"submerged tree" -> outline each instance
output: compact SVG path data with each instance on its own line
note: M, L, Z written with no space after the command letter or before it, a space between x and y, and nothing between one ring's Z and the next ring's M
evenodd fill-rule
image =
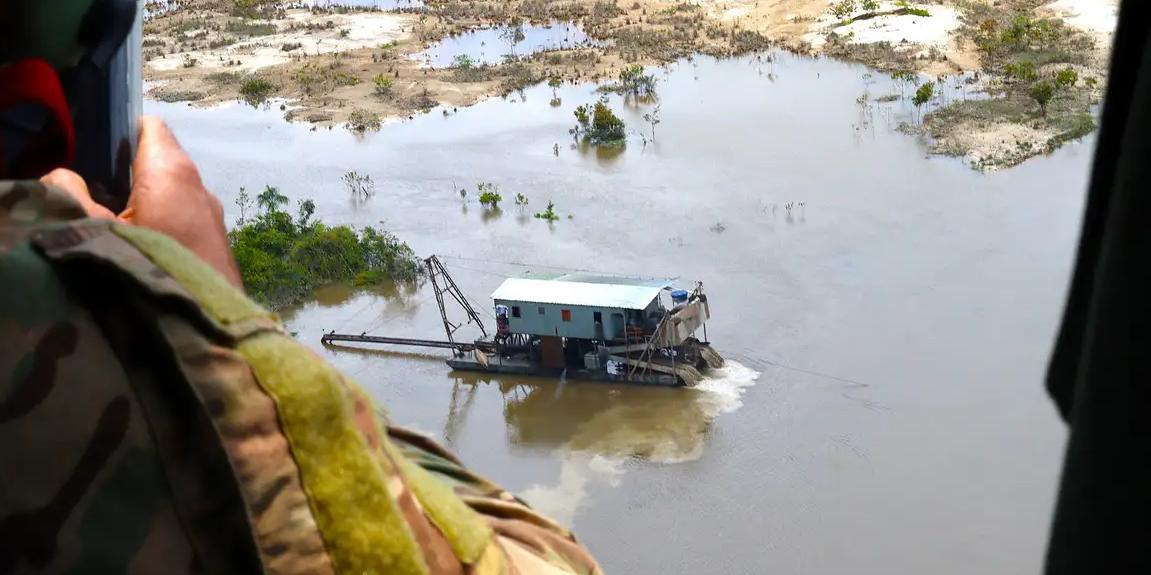
M500 32L500 38L508 42L511 56L515 57L515 47L518 43L523 41L526 37L522 23L515 21Z
M557 215L554 209L554 202L549 201L545 211L534 214L534 218L541 219L548 221L549 223L557 221L561 218Z
M479 200L480 204L492 210L497 210L502 199L498 186L496 184L488 182L482 182L477 184L477 190L479 193Z
M555 107L560 106L562 102L558 95L558 88L562 86L563 80L555 75L548 80L548 86L553 90L553 97L550 102L551 107Z
M375 185L369 174L360 174L354 171L348 171L342 178L354 201L361 202L365 201L373 196L375 192Z
M623 145L626 140L626 125L608 106L607 98L603 97L593 105L585 104L576 108L574 114L577 120L577 125L571 130L572 134L594 145Z
M644 121L650 124L651 128L651 138L654 143L655 139L655 127L661 122L660 115L661 107L657 104L651 112L645 113L643 117Z
M618 82L602 87L600 91L614 92L627 95L642 96L651 96L655 94L656 77L651 74L645 74L643 66L639 65L633 65L625 68L618 74Z

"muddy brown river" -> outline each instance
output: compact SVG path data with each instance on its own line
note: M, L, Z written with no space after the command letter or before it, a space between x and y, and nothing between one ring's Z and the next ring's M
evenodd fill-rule
M363 137L283 122L278 107L260 112L237 105L210 110L150 102L146 108L167 118L229 209L238 189L276 185L291 198L313 197L325 222L363 225L383 223L423 255L437 254L484 314L491 308L488 296L504 277L535 271L578 269L704 281L713 312L707 335L730 364L694 389L650 389L566 381L479 377L449 372L442 352L328 350L318 343L323 330L435 339L443 334L431 291L363 293L333 286L308 305L284 313L291 330L373 393L397 421L444 440L469 463L574 528L611 574L852 573L1032 573L1041 566L1065 434L1041 384L1068 282L1093 143L1091 138L1001 173L980 174L951 158L926 157L922 143L894 128L918 116L908 103L874 103L899 88L861 66L782 55L774 60L695 58L658 71L662 121L647 145L634 133L623 153L597 153L571 147L572 107L595 100L594 86L564 86L561 107L551 107L546 85L443 116L440 109ZM353 204L339 177L350 169L372 175L378 194L363 206ZM502 214L485 213L476 202L475 183L496 182L506 198ZM631 130L649 132L641 117L653 107L612 98ZM563 218L552 226L529 216L551 200ZM531 200L526 214L511 204L517 191Z

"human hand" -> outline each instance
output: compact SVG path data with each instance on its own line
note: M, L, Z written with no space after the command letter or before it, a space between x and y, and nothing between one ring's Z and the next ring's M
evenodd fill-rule
M117 216L92 199L87 186L79 175L67 169L57 169L42 178L43 182L62 189L72 195L92 218L117 219L164 233L175 239L218 271L235 286L242 287L238 269L229 249L222 203L204 187L196 166L161 119L154 117L142 117L139 141L133 167L133 182L127 209Z

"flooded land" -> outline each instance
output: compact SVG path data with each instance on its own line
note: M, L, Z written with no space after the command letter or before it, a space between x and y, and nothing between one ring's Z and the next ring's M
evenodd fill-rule
M929 110L910 101L914 86L874 66L776 48L736 55L677 54L656 68L658 100L598 91L595 83L531 84L496 98L485 97L502 78L460 84L436 65L458 45L486 63L492 41L478 36L419 35L420 26L449 26L442 13L305 14L304 18L339 18L396 32L387 62L373 67L368 46L343 68L365 82L312 97L287 90L255 109L217 91L205 96L212 108L150 100L145 110L166 117L235 221L237 192L275 185L292 201L311 199L325 223L385 227L422 255L437 255L486 320L492 292L505 277L548 271L584 270L703 281L712 308L707 337L730 362L692 389L666 389L452 373L442 352L323 347L324 331L427 338L442 337L442 325L430 285L361 290L331 285L303 304L281 312L291 332L368 389L397 421L441 439L474 467L573 528L611 573L1026 573L1040 570L1065 435L1041 384L1069 278L1093 144L1090 133L1010 169L986 173L957 158L939 156L900 126L922 128L931 112L994 98L957 74L941 83ZM370 78L381 65L437 95L429 112L358 133L341 129L339 101L368 100ZM561 48L586 39L545 11L533 29L533 46L561 46L560 54L603 49L596 71L607 77L625 42L584 21L579 28L593 47ZM574 108L603 98L627 126L625 146L589 147L570 136ZM352 198L340 177L352 170L372 176L377 192L367 200ZM493 182L505 196L501 210L484 209L476 200L476 183ZM255 71L282 78L327 56L311 56ZM746 27L772 3L726 2ZM765 34L811 29L804 19L764 27ZM531 216L550 202L560 219L550 223ZM406 113L391 99L374 107L382 114ZM322 111L329 121L284 122ZM522 209L509 200L518 193L529 201ZM355 29L342 42L358 42Z
M1116 8L1115 0L937 0L917 2L882 0L380 0L281 2L266 0L170 0L155 3L145 28L145 71L153 97L166 102L188 101L205 105L240 99L259 106L276 97L284 99L280 114L289 121L370 131L389 119L409 118L439 106L463 107L549 81L575 83L614 79L629 66L665 66L695 54L729 57L775 49L860 62L901 81L903 90L876 96L903 99L917 108L917 120L898 126L904 133L920 138L931 153L960 157L979 171L1009 167L1083 137L1095 128L1093 116L1103 90ZM943 86L961 81L974 97L957 101L945 98Z

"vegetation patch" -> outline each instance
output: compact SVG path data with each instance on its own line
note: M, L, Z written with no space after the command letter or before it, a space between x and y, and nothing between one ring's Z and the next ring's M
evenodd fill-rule
M624 68L619 74L617 82L601 86L598 90L602 92L610 92L638 96L647 96L655 94L656 78L651 74L645 74L643 66L633 65Z
M454 58L452 63L449 68L455 80L461 82L475 82L484 81L489 78L489 66L477 62L469 56L465 54L459 54Z
M198 91L188 90L165 90L154 95L160 101L170 103L201 100L205 97L204 93Z
M381 119L378 114L362 109L355 109L349 116L346 125L347 129L356 133L364 133L370 131L378 131L382 125Z
M276 86L267 80L259 77L250 77L243 80L240 86L239 91L240 96L243 101L254 107L264 103L276 88Z
M270 35L277 33L277 28L275 24L270 23L252 22L241 20L229 21L225 26L225 31L234 35L249 37Z
M422 276L422 266L409 246L389 232L371 227L357 229L347 226L328 226L314 216L315 204L310 200L299 200L295 217L282 209L290 201L274 187L269 186L253 199L242 187L236 202L242 215L228 235L231 248L239 267L244 286L250 296L273 310L302 301L310 296L316 288L336 282L345 282L367 287L384 285L391 282L418 282Z
M577 120L577 125L569 131L575 137L594 145L601 146L623 146L626 141L626 124L610 109L606 96L593 104L584 104L575 109L574 114Z

